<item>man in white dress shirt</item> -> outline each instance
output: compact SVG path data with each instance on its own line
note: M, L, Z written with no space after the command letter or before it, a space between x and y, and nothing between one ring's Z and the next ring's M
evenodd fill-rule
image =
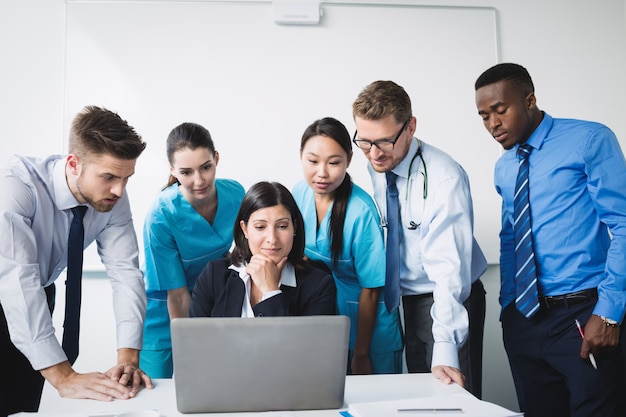
M44 159L18 157L2 170L0 183L3 194L0 204L0 304L0 358L2 373L0 377L0 416L23 411L37 411L45 378L65 397L103 400L126 399L135 396L141 383L151 388L152 382L138 367L146 300L142 276L138 263L138 247L128 200L124 192L129 177L134 173L136 161L146 146L134 129L116 114L105 109L91 106L76 116L71 127L68 156L55 155ZM84 248L95 240L112 285L118 344L117 364L104 373L96 372L80 374L74 371L55 335L51 315L54 305L55 281L67 265L68 232L73 215L71 209L81 205L87 207L84 219Z
M387 221L386 194L387 185L385 173L392 172L397 175L396 181L400 211L399 228L400 289L405 326L406 360L409 372L431 372L445 383L455 382L465 387L476 396L481 397L482 361L482 348L485 308L485 291L479 279L488 265L473 236L473 210L468 178L463 168L444 152L414 137L416 120L412 113L410 97L402 87L391 81L376 81L363 89L353 104L353 114L356 126L354 142L364 153L369 162L368 169L372 178L375 200L380 210L384 227ZM385 292L390 290L387 282Z

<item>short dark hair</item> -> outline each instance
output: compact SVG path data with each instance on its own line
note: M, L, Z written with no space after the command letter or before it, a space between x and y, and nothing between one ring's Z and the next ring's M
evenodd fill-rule
M380 120L390 115L394 116L396 122L403 123L412 117L411 99L404 88L392 81L379 80L372 83L365 87L359 94L353 104L353 117L360 117L367 120Z
M333 262L336 266L339 257L343 248L343 234L346 212L348 203L352 190L352 183L350 175L346 172L343 182L335 190L329 225L329 234L331 242L331 253ZM302 152L306 143L310 138L318 135L327 137L337 142L344 151L349 159L352 154L352 144L350 135L345 126L339 121L331 117L328 117L317 120L307 127L301 139L300 152Z
M185 148L192 150L199 148L207 148L215 156L215 147L210 133L206 128L199 124L190 122L185 122L172 129L169 134L166 141L166 152L169 165L173 164L174 153ZM172 175L170 175L166 188L178 182L177 178Z
M534 85L531 77L526 68L518 64L512 63L502 63L491 67L482 73L475 82L475 91L482 87L501 81L508 81L517 87L522 89L525 94L528 94L534 92Z
M236 265L241 265L251 259L252 255L248 242L240 226L241 221L247 224L252 214L256 211L264 208L282 205L289 211L295 230L292 249L288 255L288 260L297 267L300 268L305 265L304 257L305 237L304 222L300 211L290 191L280 183L263 181L255 184L249 188L243 199L233 227L233 234L235 246L231 255L231 262Z
M138 158L146 147L146 143L142 141L141 136L124 120L116 113L101 107L93 106L86 106L74 119L71 126L69 141L69 152L75 154L81 158L86 159L105 154L124 160L134 160Z

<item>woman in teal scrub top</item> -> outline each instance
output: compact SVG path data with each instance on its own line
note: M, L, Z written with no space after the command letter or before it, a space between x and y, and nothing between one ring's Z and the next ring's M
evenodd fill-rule
M310 260L322 262L331 270L336 282L338 312L351 318L349 373L356 374L385 373L401 373L403 343L398 311L387 312L382 294L385 281L384 241L378 213L371 197L362 189L353 183L347 171L352 155L350 135L344 125L336 119L324 118L313 123L305 131L301 141L300 154L305 180L295 186L293 194L301 210L305 224L306 247L305 254Z
M170 319L178 317L187 317L189 313L191 294L198 275L210 260L218 259L227 255L233 242L232 231L234 221L244 194L244 188L237 181L226 179L216 179L216 170L219 160L219 154L215 149L210 133L203 126L193 123L183 123L172 130L167 139L167 155L170 166L170 180L151 207L144 224L145 282L147 297L147 311L145 320L143 349L140 355L140 367L152 378L171 378L173 373L171 350Z

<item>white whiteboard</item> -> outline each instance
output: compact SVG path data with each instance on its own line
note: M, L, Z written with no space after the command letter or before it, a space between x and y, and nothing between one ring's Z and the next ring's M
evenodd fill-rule
M210 130L221 156L217 176L239 180L246 188L259 180L276 180L290 188L302 177L299 156L299 140L306 126L319 117L334 116L354 131L350 105L364 86L377 79L391 79L404 86L411 97L418 121L417 136L451 154L468 172L472 186L475 214L475 233L490 262L497 263L500 202L493 186L493 166L501 150L485 131L475 109L473 82L483 70L498 62L497 22L494 8L432 7L404 4L322 3L323 15L318 26L287 26L274 24L271 2L204 1L194 2L69 1L67 5L67 25L64 123L66 135L72 117L88 103L118 111L149 143L128 186L140 244L144 216L168 175L164 140L171 129L185 120L200 123ZM371 191L365 158L357 148L349 171L356 183ZM86 253L85 270L102 268L93 247Z

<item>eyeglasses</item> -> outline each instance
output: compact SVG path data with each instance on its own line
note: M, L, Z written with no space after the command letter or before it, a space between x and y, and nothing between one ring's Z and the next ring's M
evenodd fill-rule
M372 146L376 146L380 150L384 152L388 152L393 150L396 143L399 139L402 133L405 129L411 119L409 118L403 125L400 130L396 136L393 140L389 139L381 139L373 141L362 139L357 139L357 132L355 131L352 141L359 148L365 151L371 150Z

